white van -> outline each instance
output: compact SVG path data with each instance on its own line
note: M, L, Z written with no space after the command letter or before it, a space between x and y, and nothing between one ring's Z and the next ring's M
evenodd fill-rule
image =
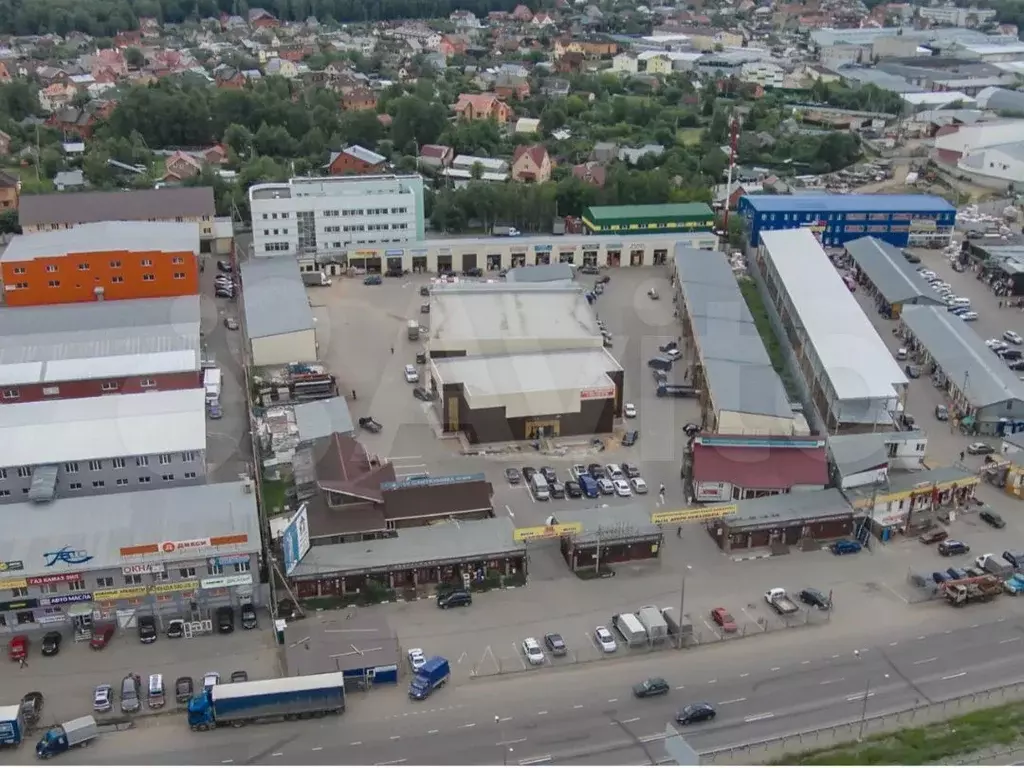
M953 307L971 307L971 299L964 297L955 297L948 300L946 305Z
M150 674L148 682L148 706L152 709L162 708L165 703L165 692L162 674Z
M537 471L533 476L530 482L530 486L532 494L535 500L543 500L545 501L550 499L550 488L543 474Z

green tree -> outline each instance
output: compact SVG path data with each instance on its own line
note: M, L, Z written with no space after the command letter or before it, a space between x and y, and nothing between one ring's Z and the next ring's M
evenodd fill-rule
M138 48L130 47L124 51L124 56L126 64L131 68L136 69L140 69L147 63L144 54Z

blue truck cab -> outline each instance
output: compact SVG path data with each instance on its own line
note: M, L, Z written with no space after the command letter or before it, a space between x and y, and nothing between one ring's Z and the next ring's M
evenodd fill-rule
M26 731L24 716L19 705L0 706L0 746L16 746L21 743Z
M596 498L600 496L600 490L596 480L589 475L580 475L579 479L579 483L584 495L588 498Z
M418 700L426 699L435 689L445 684L450 679L450 666L448 660L442 657L430 657L418 671L410 684L409 692L410 698Z

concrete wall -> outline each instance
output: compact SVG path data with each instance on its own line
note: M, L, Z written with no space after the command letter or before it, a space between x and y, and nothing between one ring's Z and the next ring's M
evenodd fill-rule
M309 330L255 339L251 339L252 357L252 364L256 367L279 365L300 361L305 362L312 362L317 360L316 334L314 328Z

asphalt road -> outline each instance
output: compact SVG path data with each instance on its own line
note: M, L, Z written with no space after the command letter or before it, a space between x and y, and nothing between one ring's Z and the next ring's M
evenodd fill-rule
M1024 680L1024 627L1012 619L924 636L881 641L877 646L858 649L836 644L829 653L811 655L813 638L770 656L758 651L756 645L737 643L700 650L664 654L597 667L586 665L552 674L509 676L441 690L425 702L411 702L402 690L379 691L350 699L349 710L342 718L194 734L177 714L154 719L131 732L105 735L88 750L66 756L65 763L148 764L513 764L642 764L665 758L662 742L665 727L679 707L693 701L711 701L720 711L716 722L681 728L696 750L718 749L880 714ZM637 701L630 685L651 674L665 677L674 688L666 697ZM19 753L10 753L1 759L15 763Z

